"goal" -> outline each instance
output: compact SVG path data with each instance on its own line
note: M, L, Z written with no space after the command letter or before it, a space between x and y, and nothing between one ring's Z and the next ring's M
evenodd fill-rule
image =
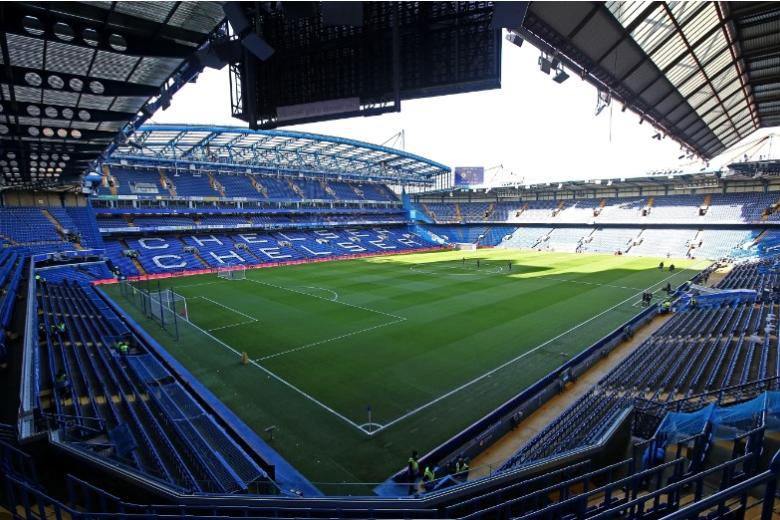
M453 247L454 246L456 250L471 251L476 251L478 246L474 243L453 243Z
M246 267L242 265L240 266L223 267L217 269L217 274L218 278L228 280L246 280Z
M165 314L174 313L188 321L188 315L187 298L170 289L166 289L162 291L149 293L150 307L152 316L158 316L163 320Z

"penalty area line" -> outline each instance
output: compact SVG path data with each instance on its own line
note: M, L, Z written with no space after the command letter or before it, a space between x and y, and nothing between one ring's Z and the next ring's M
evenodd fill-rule
M315 347L323 344L342 339L388 326L400 323L406 321L406 317L389 322L380 324L329 338L286 350L276 353L267 355L256 359L256 361L263 361Z
M259 321L257 318L244 313L236 309L230 307L221 303L204 296L196 296L196 298L199 298L221 307L236 314L240 315L253 321Z

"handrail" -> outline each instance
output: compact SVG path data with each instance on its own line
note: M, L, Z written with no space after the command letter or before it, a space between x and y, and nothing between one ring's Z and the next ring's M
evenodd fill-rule
M37 403L39 384L38 370L39 366L37 357L38 349L36 344L38 320L35 310L36 300L36 291L34 275L34 260L30 257L29 262L30 267L28 279L26 309L26 315L22 356L20 394L19 393L20 404L18 418L18 434L20 439L25 439L35 435L35 415L38 408Z
M729 467L735 466L740 463L745 462L754 457L751 452L740 457L726 461L716 466L674 482L656 490L629 501L616 507L601 513L591 518L590 520L600 520L610 518L615 512L615 510L621 511L644 503L650 500L675 490L699 480L707 476Z

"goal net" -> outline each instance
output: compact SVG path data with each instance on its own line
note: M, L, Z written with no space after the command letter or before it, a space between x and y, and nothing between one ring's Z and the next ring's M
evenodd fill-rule
M188 321L188 310L186 297L182 296L171 289L165 289L164 291L152 292L149 295L151 311L152 316L157 316L164 317L165 314L174 313Z
M459 250L470 251L476 251L478 246L474 243L455 243L453 244L455 248L455 249Z
M231 267L225 267L217 269L217 274L218 278L228 280L246 280L246 266L233 266Z

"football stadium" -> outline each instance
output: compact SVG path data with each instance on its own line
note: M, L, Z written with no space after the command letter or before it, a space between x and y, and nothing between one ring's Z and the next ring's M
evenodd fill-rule
M303 519L780 519L780 156L771 148L780 122L780 4L769 2L164 2L0 2L0 519L298 518ZM371 132L393 133L393 120L408 109L434 119L440 99L487 108L486 94L506 90L511 70L548 81L533 99L523 93L514 103L558 104L556 89L574 83L597 102L595 114L554 121L561 135L538 135L503 152L523 169L452 164L462 151L415 126L425 145L407 151L405 130L379 145ZM546 139L590 139L589 130L609 118L609 147L613 151L612 117L627 118L653 138L631 149L614 176L600 149L582 155L581 168L558 168L581 149L568 142L557 157L532 157ZM455 129L472 142L474 158L492 154L487 137L514 130L487 117ZM532 67L510 62L508 52L534 53ZM232 125L208 115L222 97ZM205 86L211 77L224 78L213 101ZM659 157L671 154L673 167L652 170ZM190 122L170 123L162 113L169 110ZM198 91L196 105L178 102ZM531 117L517 125L545 125Z

